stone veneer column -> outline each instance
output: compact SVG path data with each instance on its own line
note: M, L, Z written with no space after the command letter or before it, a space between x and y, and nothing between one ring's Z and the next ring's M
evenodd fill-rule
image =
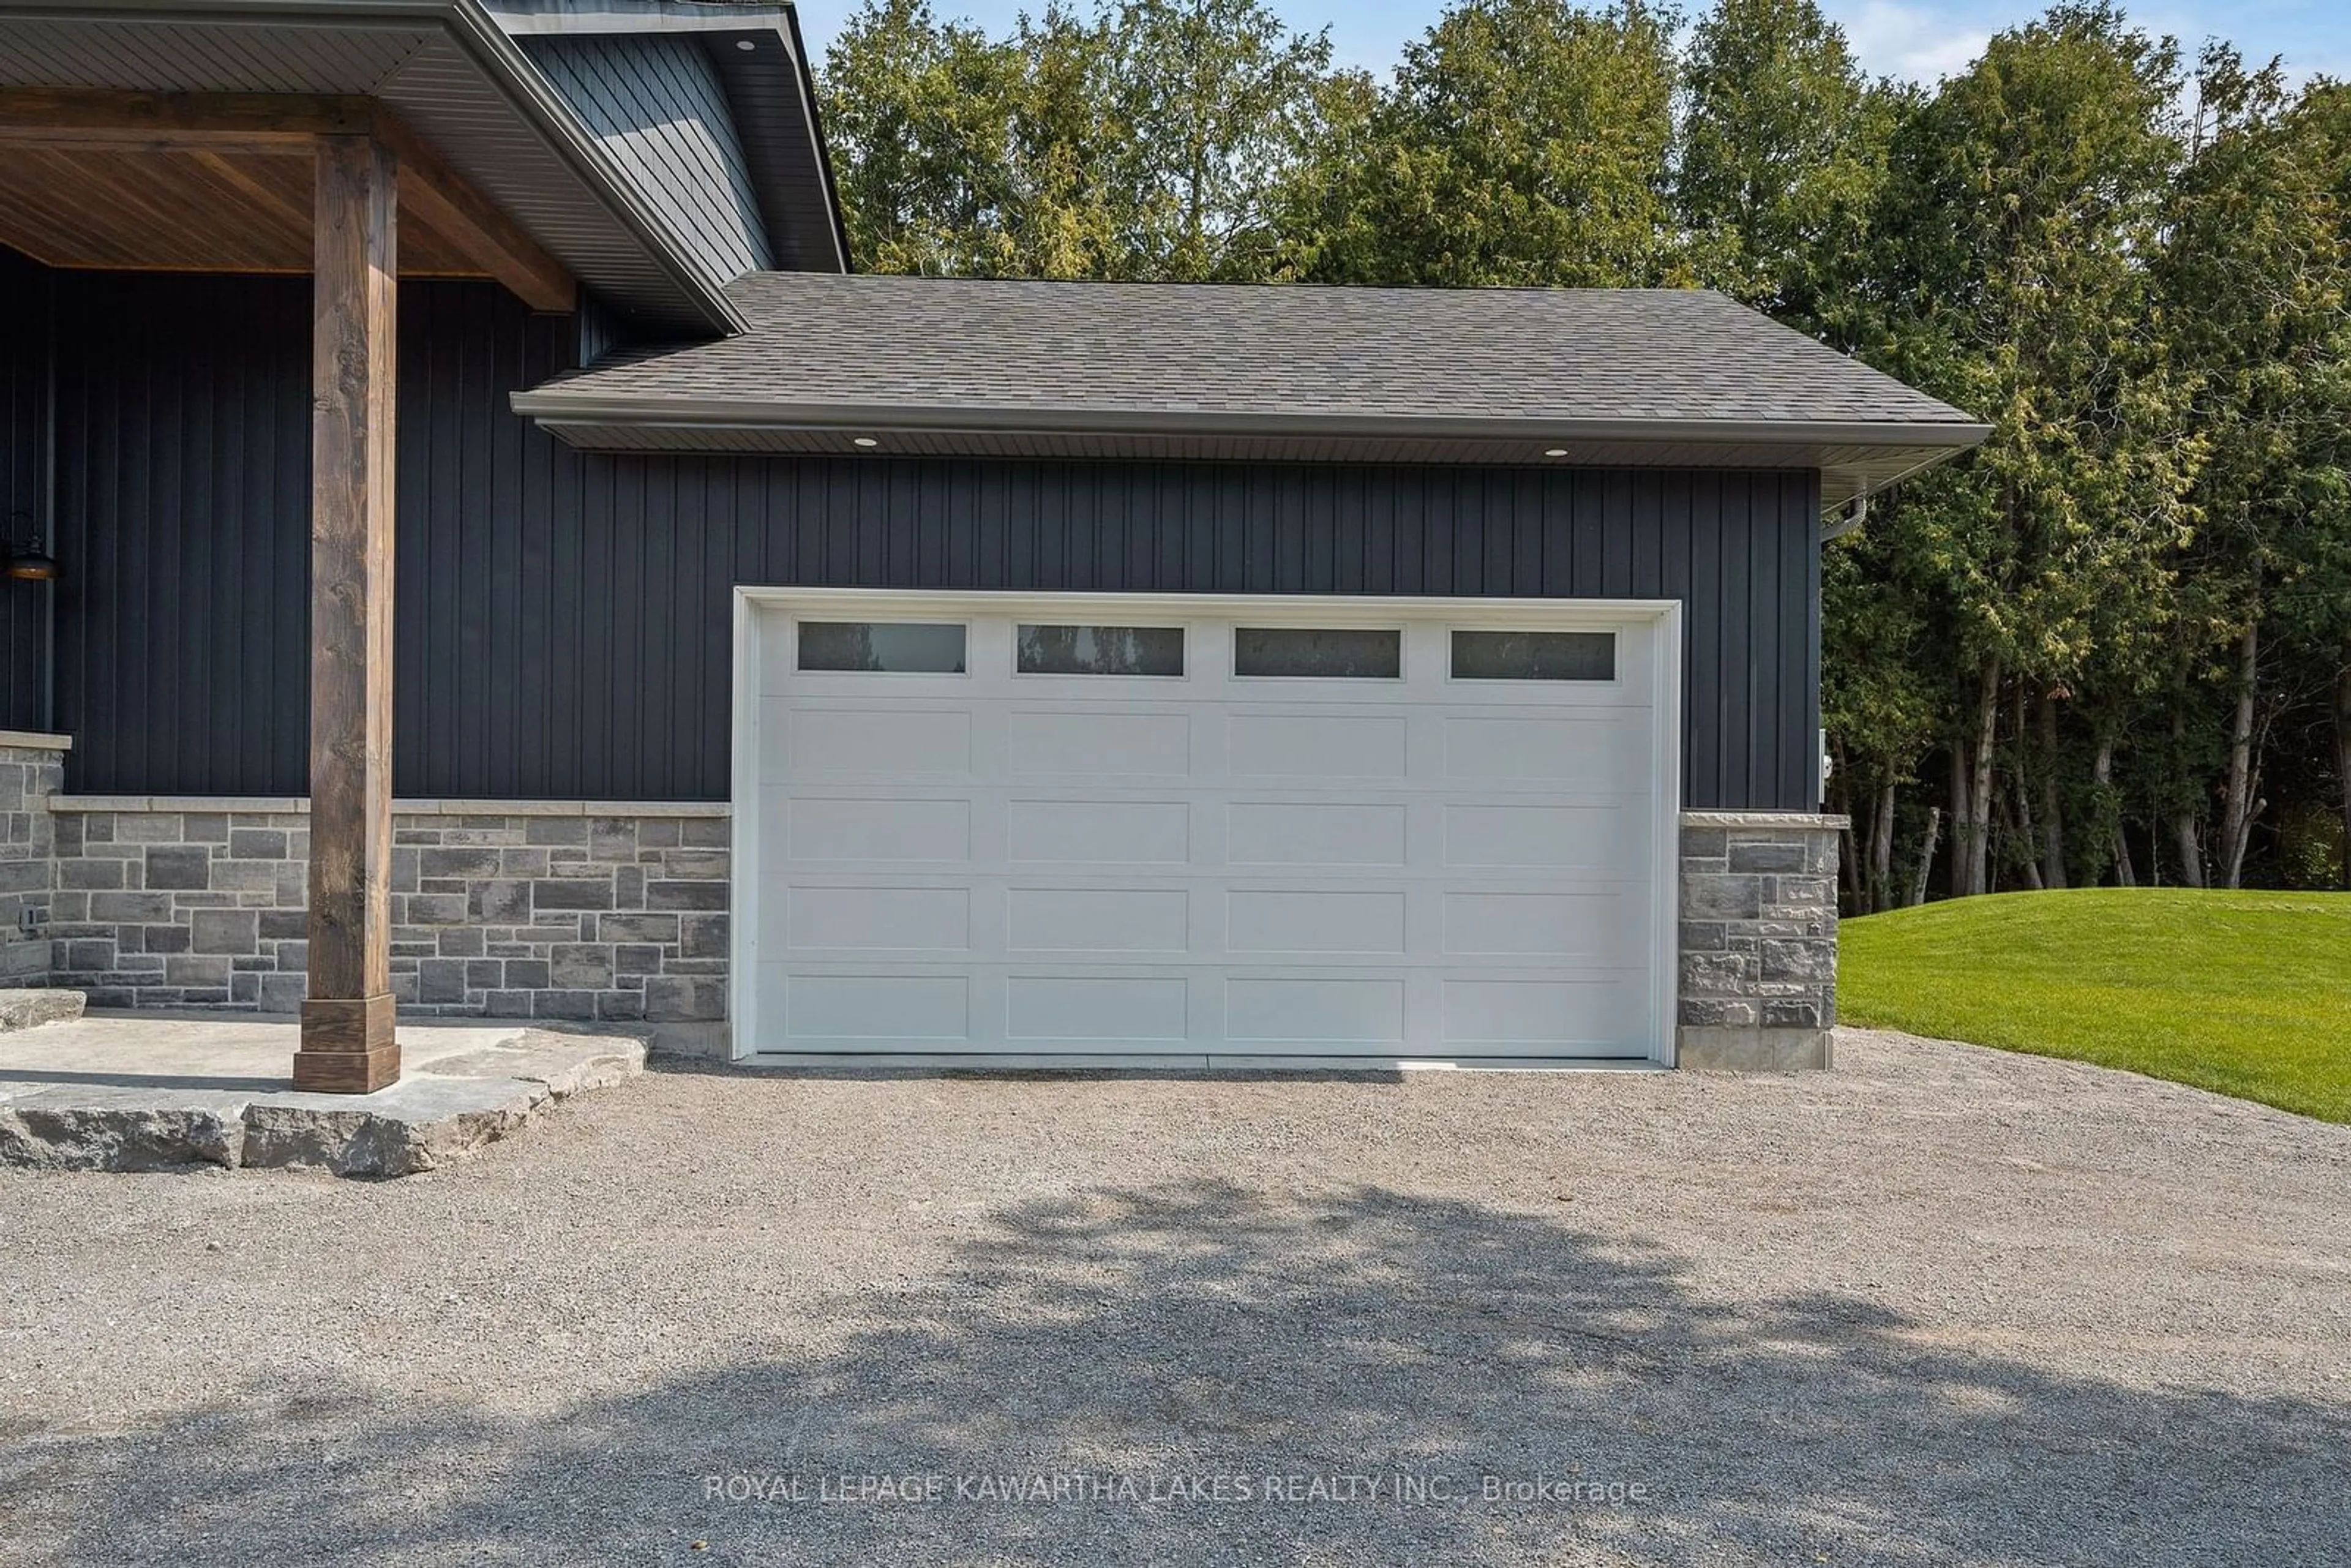
M1835 1009L1837 921L1836 882L1840 838L1848 819L1802 812L1685 812L1682 819L1680 876L1680 956L1677 1060L1682 1067L1772 1071L1829 1067Z
M53 965L51 907L54 884L55 828L48 803L62 792L62 761L70 739L60 736L0 730L0 987L41 987L48 984Z

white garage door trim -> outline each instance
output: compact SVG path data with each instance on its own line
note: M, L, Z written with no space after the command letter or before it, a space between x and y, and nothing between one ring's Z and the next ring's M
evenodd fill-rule
M823 619L935 621L975 616L1020 616L1066 623L1147 624L1151 617L1245 620L1252 624L1341 627L1447 622L1463 629L1646 632L1652 677L1649 841L1640 861L1654 882L1646 946L1651 989L1649 1063L1672 1066L1677 1004L1680 744L1682 695L1680 607L1677 601L1521 599L961 592L740 587L735 603L733 814L729 1008L733 1056L765 1061L849 1060L848 1053L808 1057L756 1049L756 981L759 960L763 630L779 611ZM859 1051L854 1061L911 1064L957 1060L993 1066L1071 1065L1082 1061L1132 1067L1202 1065L1196 1052L1105 1057ZM1285 1057L1263 1064L1312 1069L1338 1062L1413 1065L1448 1060L1432 1056ZM1479 1058L1463 1064L1485 1067L1558 1065L1554 1060ZM1261 1064L1236 1054L1216 1056L1214 1065Z

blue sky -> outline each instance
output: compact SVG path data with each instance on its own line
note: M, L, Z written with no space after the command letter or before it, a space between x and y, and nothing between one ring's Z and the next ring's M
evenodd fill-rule
M2133 18L2149 30L2179 36L2191 56L2199 41L2210 34L2228 37L2256 60L2282 54L2296 78L2319 71L2351 78L2351 0L2154 0L2129 6ZM1969 62L1991 33L2039 14L2043 5L1991 0L1823 0L1823 9L1844 27L1866 69L1874 73L1929 81ZM1330 26L1336 51L1343 62L1382 70L1394 62L1405 40L1418 36L1443 9L1443 0L1272 0L1275 8L1300 27ZM855 5L852 0L799 0L801 21L812 48L820 53ZM931 0L939 15L967 16L999 32L1024 6L1020 0ZM1027 9L1041 9L1041 0L1028 0Z

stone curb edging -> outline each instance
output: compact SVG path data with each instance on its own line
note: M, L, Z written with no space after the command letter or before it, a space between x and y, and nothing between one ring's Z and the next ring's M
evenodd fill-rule
M1683 810L1679 815L1679 825L1685 828L1757 829L1794 828L1841 831L1851 829L1851 818L1837 814L1780 810Z
M55 1084L0 1103L0 1165L60 1171L141 1172L204 1165L231 1168L311 1169L345 1176L393 1177L430 1170L522 1129L545 1106L582 1092L616 1085L642 1072L647 1047L642 1038L526 1030L492 1046L432 1061L389 1089L369 1096Z

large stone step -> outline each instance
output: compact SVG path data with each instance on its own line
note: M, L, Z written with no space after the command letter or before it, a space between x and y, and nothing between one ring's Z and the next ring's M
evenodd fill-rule
M285 1077L295 1042L293 1023L246 1015L165 1016L104 1013L0 1047L0 1165L48 1170L152 1171L193 1165L319 1169L350 1176L397 1176L432 1169L522 1129L553 1102L622 1082L642 1071L646 1046L633 1034L451 1026L402 1028L406 1069L397 1084L367 1095L295 1092Z
M84 1012L85 998L82 991L60 988L31 988L0 989L0 1033L80 1019Z

